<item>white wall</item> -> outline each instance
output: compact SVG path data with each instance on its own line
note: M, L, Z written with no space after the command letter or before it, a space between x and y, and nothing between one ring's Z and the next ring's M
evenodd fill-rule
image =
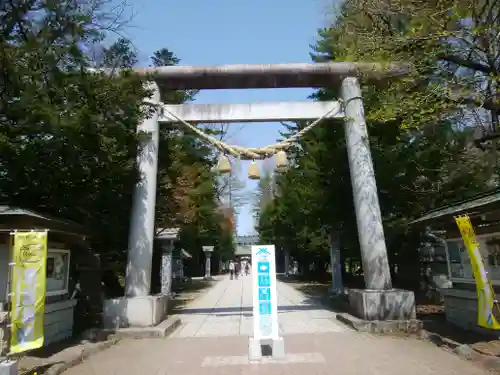
M473 280L473 273L469 257L462 239L447 240L447 242L449 257L452 263L451 266L451 277L455 279ZM499 232L491 234L479 235L478 234L477 239L479 245L479 249L491 281L496 282L500 282L500 264L490 264L488 256L490 250L487 244L488 241L494 238L499 240L500 236Z
M46 305L44 317L44 346L59 341L63 340L72 336L74 310L77 300L65 300L63 301Z

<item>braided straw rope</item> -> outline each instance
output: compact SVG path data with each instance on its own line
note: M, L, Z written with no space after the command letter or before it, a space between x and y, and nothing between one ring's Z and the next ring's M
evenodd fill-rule
M328 116L335 112L337 115L343 108L342 103L339 99L338 103L341 105L336 106L329 110L323 115L300 131L284 140L279 143L266 146L259 148L249 148L233 145L229 145L204 132L187 122L170 111L163 107L163 111L176 120L185 127L190 130L222 152L244 160L262 160L272 156L281 150L285 150L291 146Z

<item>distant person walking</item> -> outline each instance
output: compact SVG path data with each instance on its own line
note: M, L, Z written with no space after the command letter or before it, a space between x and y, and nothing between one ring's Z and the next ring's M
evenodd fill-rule
M247 261L245 264L245 274L248 275L249 275L250 269L249 263Z
M230 279L232 280L234 278L235 274L235 263L231 260L229 264Z

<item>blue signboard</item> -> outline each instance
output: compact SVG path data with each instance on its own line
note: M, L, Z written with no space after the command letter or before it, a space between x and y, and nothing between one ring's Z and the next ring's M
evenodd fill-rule
M259 311L260 315L270 315L271 313L271 302L259 302Z
M267 287L262 288L261 286L259 289L259 301L270 301L271 299L271 289Z
M261 287L269 287L270 285L270 276L268 275L258 275L258 286Z
M253 293L253 325L254 339L260 340L271 339L275 339L279 337L278 311L277 307L278 303L277 299L275 254L275 249L274 245L256 245L252 247L252 262L254 269L252 273Z
M268 262L258 262L257 269L260 275L261 274L269 274L270 272L270 263Z

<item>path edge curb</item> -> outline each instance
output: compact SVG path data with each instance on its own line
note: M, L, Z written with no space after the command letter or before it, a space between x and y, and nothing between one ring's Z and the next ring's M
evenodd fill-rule
M62 373L72 367L77 365L89 357L103 350L107 349L116 344L120 341L120 339L114 338L110 340L105 342L99 343L95 346L87 349L83 349L80 353L67 361L63 363L56 363L46 370L43 374L46 375L58 375Z
M83 348L79 354L75 355L71 358L63 363L55 363L42 374L47 375L60 375L65 371L79 364L89 357L101 351L109 348L115 345L124 339L133 339L156 338L161 339L166 338L172 334L182 323L181 319L177 316L171 316L155 327L135 328L125 328L114 331L99 329L100 330L91 329L87 335L92 334L109 335L110 340L98 343L96 345L89 348ZM33 372L33 369L24 372L25 374L29 374Z
M122 339L129 338L127 339L131 339L159 338L159 339L168 337L182 324L182 320L177 316L174 315L169 317L156 326L152 327L137 327L123 328L116 330L102 330L100 331L105 332L115 338Z
M480 364L488 370L500 371L500 358L486 353L466 344L462 344L444 337L438 334L423 330L422 330L419 338L436 346L445 350L450 351L459 357L465 360L475 362Z

